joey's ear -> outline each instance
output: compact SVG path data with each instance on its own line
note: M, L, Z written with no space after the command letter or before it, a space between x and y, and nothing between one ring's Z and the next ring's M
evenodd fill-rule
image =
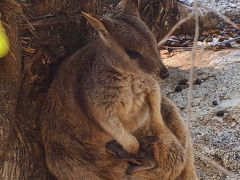
M109 32L108 31L104 24L104 19L102 17L91 14L88 14L84 12L81 12L83 16L84 16L94 29L101 33L105 35Z
M139 15L138 9L140 4L140 0L121 0L122 8L123 12L127 14L135 15Z

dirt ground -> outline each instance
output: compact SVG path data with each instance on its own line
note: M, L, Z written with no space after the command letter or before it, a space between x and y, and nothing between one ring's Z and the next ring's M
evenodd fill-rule
M194 148L208 157L216 161L221 165L236 175L240 176L240 91L240 49L228 49L220 51L197 50L195 75L193 91L193 115L191 123L191 128L194 144ZM163 61L167 65L170 72L170 78L161 84L164 93L177 104L184 119L187 117L186 113L187 105L188 83L189 70L191 58L191 51L184 51L170 54L165 51L162 51ZM227 177L216 169L216 168L197 157L196 158L196 165L199 178L209 180L222 179L237 179L235 178Z

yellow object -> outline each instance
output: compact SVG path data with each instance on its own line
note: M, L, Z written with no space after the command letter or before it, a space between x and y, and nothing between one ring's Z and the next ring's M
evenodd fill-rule
M9 49L9 42L7 37L5 33L5 31L1 23L1 20L0 23L0 58L4 57L7 53Z

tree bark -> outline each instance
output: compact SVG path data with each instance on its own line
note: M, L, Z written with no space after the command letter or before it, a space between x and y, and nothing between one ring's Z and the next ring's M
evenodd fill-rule
M103 15L112 11L119 1L115 0L96 0L88 1L66 0L34 0L30 1L4 0L0 2L1 20L3 21L11 46L9 54L4 58L0 59L0 179L8 180L55 179L48 172L44 159L44 154L41 142L39 126L39 112L46 93L56 70L61 61L86 44L96 36L96 32L90 27L82 16L80 11L90 12ZM175 0L169 0L165 1L157 0L141 0L140 13L143 19L154 33L158 39L162 38L175 22L177 14L176 4Z

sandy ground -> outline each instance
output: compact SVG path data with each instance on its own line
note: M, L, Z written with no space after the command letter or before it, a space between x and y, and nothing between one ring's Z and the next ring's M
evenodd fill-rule
M193 94L193 117L191 123L191 128L195 149L201 152L210 158L216 161L230 171L240 176L240 49L225 50L216 52L207 50L199 50L197 53L195 79L199 79L197 84L194 85ZM174 91L180 80L188 79L191 56L191 52L184 51L186 52L177 53L171 57L167 54L162 52L164 63L167 65L170 72L170 78L162 84L163 93L176 103L182 115L186 120L187 97L188 89L187 85L180 86L184 89L179 92ZM199 178L208 180L211 179L235 179L233 178L227 177L209 164L196 157L196 165Z

